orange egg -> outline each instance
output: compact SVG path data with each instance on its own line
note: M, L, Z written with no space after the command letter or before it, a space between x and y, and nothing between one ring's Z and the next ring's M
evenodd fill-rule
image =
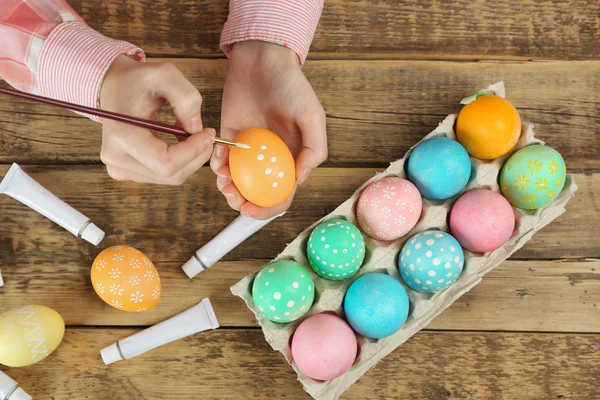
M269 130L260 128L250 128L242 131L236 136L236 141L249 145L252 149L231 148L229 162L232 179L241 194L250 202L262 207L274 207L284 202L291 194L295 185L295 164L294 159L289 149L279 136Z
M486 160L494 159L506 155L516 144L521 134L521 120L517 110L509 101L497 96L487 95L478 98L463 108L457 117L456 130L457 139L466 149L471 156Z
M112 246L102 251L96 258L91 269L91 279L94 290L103 301L115 308L126 311L139 312L153 308L159 301L161 294L161 282L157 271L150 259L140 251L130 246Z

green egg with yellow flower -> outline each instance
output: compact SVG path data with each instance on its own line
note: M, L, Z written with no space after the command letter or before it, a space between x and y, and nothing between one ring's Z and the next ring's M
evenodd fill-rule
M500 174L500 184L502 193L513 206L527 210L534 210L544 207L555 199L564 187L566 175L566 166L563 158L557 150L545 145L532 145L523 148L514 153L505 163Z

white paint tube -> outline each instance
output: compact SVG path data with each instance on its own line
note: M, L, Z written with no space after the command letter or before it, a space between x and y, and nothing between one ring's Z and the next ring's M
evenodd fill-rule
M219 324L209 299L205 298L198 304L183 312L155 325L117 342L101 350L101 356L104 363L108 365L118 361L130 359L154 349L185 337L205 330L218 328Z
M215 264L224 256L259 230L276 218L286 214L283 213L269 219L263 220L256 220L252 218L244 216L239 216L208 243L197 251L182 267L187 276L191 279L203 271L209 268Z
M19 384L7 375L0 370L0 400L32 400L32 397L26 393L23 389L19 387Z
M96 246L101 242L106 234L94 224L93 224L90 219L60 199L41 185L22 170L18 164L14 163L13 164L4 178L0 183L0 192L9 196L21 202L64 228L77 237L80 237Z

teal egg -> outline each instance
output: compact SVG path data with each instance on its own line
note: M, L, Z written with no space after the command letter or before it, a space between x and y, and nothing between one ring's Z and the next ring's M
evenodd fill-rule
M365 256L365 243L362 234L356 226L346 220L340 219L332 219L320 223L311 233L307 246L307 253L310 265L317 274L324 278L332 280L341 280L352 276L358 271L361 266Z
M314 284L311 277L304 267L293 261L279 260L270 263L263 267L254 280L252 290L253 300L257 309L268 319L275 322L284 323L294 321L308 312L314 300Z
M527 210L535 210L545 206L555 199L564 187L566 175L566 166L563 158L557 151L550 147L543 145L532 145L523 148L514 153L505 163L500 174L500 184L502 193L513 206Z

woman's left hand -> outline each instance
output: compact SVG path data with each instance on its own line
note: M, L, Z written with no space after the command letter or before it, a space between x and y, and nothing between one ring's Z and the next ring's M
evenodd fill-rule
M303 184L313 170L327 159L327 141L325 112L314 91L301 70L297 55L293 50L271 43L255 41L239 42L233 47L223 95L221 119L221 137L228 139L234 139L238 132L246 128L257 127L266 128L278 134L290 149L296 161L296 177L298 186ZM217 145L211 160L211 168L217 175L217 186L226 198L229 205L243 214L258 219L266 219L285 211L290 207L295 192L281 205L271 208L260 207L247 201L232 182L229 167L229 150L226 146Z

